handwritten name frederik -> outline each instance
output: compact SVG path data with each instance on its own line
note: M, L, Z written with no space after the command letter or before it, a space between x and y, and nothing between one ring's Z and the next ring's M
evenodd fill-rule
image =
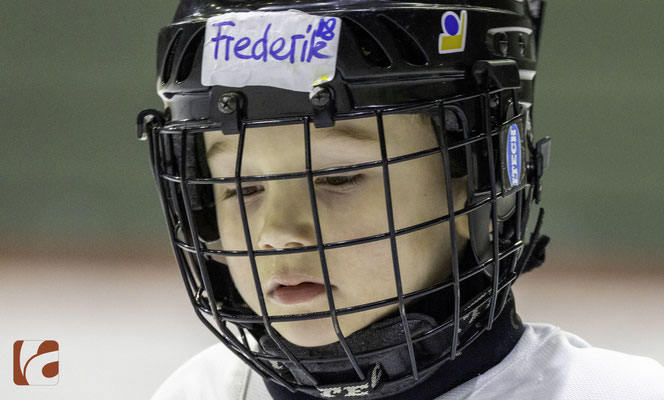
M224 60L228 61L233 57L240 59L261 61L266 62L270 59L281 61L288 60L292 65L298 60L302 63L309 63L314 59L326 59L332 56L324 53L329 42L335 38L335 30L337 19L333 18L321 18L316 29L309 23L303 33L298 33L285 37L276 34L270 35L272 24L268 24L260 37L243 36L238 38L232 35L237 23L231 21L216 22L212 26L217 28L216 35L211 39L214 44L214 59L218 61L220 50L223 54Z

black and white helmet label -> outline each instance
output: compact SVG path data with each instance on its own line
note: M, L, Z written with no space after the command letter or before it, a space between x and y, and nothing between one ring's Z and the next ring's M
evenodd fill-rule
M365 397L371 394L374 389L380 384L383 375L383 371L380 365L376 364L372 369L370 374L365 382L346 385L322 387L318 388L320 395L324 398L338 399L345 398Z

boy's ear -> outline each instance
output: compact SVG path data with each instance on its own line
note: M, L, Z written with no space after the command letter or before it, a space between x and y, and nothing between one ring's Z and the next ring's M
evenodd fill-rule
M467 214L462 216L458 217L455 220L455 225L457 233L463 238L469 240L470 238L468 218Z

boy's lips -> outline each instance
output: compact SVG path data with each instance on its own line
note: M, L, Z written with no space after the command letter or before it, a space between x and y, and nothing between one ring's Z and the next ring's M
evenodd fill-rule
M275 302L285 305L289 305L298 304L310 301L319 296L325 294L325 286L322 279L303 274L289 273L288 274L278 275L271 278L267 285L267 294Z

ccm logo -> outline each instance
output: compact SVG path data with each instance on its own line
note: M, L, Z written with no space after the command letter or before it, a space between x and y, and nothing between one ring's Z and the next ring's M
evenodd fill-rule
M52 340L40 341L29 341L19 340L14 343L14 383L17 385L57 385L59 378L59 346L57 342Z

